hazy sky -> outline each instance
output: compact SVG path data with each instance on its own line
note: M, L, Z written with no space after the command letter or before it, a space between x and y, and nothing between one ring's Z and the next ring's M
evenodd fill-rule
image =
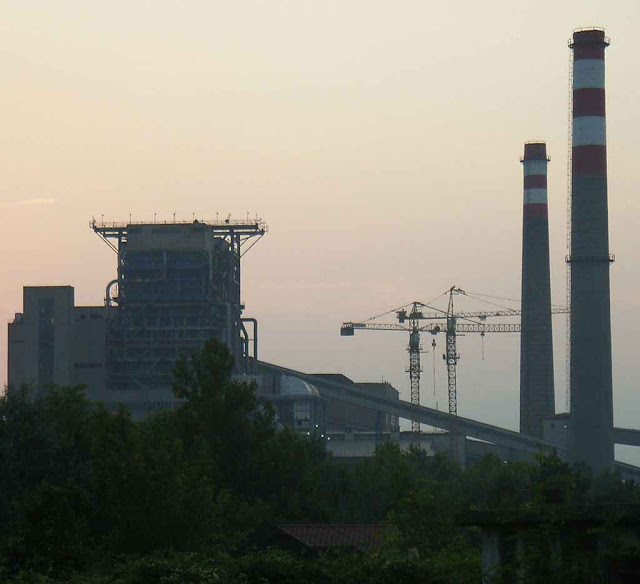
M115 277L115 256L87 227L92 216L109 220L159 220L223 215L264 217L271 231L244 259L243 280L246 314L260 319L261 358L304 371L340 371L359 381L390 380L408 400L406 336L363 332L350 339L338 337L343 320L361 320L414 300L429 300L454 284L471 291L517 298L520 294L522 170L518 161L525 140L546 139L550 156L549 185L553 299L564 304L566 222L569 37L576 26L603 26L613 41L606 54L611 251L618 257L612 268L612 295L615 421L617 426L640 427L636 373L640 310L637 135L640 131L638 45L639 1L568 1L282 0L172 1L2 0L0 26L1 112L0 157L0 312L7 323L22 306L22 285L74 285L78 304L101 304L106 283ZM514 429L518 427L519 335L487 335L483 362L479 337L460 338L459 414ZM445 409L446 388L440 337L434 398L431 352L424 355L423 403ZM558 410L564 410L564 318L554 318ZM6 380L6 328L0 337L0 380ZM632 461L632 448L618 453Z

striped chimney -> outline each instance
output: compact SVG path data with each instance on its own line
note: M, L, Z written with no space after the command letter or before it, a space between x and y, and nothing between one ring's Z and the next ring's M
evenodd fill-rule
M521 355L520 368L520 432L542 438L542 420L555 414L550 280L548 211L547 198L547 167L549 160L544 142L527 142L524 147L524 155L521 159L524 175L522 277Z
M571 210L571 254L567 259L571 264L571 445L576 462L586 463L595 475L614 466L614 457L609 268L613 257L609 254L605 115L605 69L604 52L610 41L601 28L576 29L569 44L573 51L573 96Z

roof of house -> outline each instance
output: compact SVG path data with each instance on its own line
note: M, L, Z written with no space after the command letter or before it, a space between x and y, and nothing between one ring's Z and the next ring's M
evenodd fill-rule
M362 550L368 550L379 547L382 542L381 525L377 524L310 524L280 524L276 526L283 532L309 548L351 547Z

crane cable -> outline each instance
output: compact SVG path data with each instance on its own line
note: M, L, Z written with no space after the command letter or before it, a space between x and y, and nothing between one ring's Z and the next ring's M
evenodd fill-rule
M503 297L475 292L466 292L467 295L471 295L482 296L482 297L508 301L520 303L522 301L519 299L510 298L506 297Z
M365 323L382 317L387 315L401 310L413 305L413 301L399 307L392 309L380 314L371 317L365 320L361 321L361 322ZM436 301L446 294L449 291L447 290L436 297L429 302L432 303ZM433 307L429 306L429 308L433 308L435 310L442 312L441 310Z
M412 304L411 302L396 308L392 309L380 314L371 317L362 321L364 323L377 319L392 313L395 312L399 311L412 305L413 303Z
M451 293L451 289L448 289L433 300L428 303L419 303L424 307L431 309L444 315L442 318L447 318L450 316L447 309L446 311L431 305L434 302L444 295ZM458 319L467 321L473 324L483 324L468 317L454 315ZM458 288L457 291L461 294L473 298L482 302L489 302L472 296L465 291ZM514 311L513 308L495 305L510 311Z
M476 300L501 308L505 310L516 312L516 309L500 304L483 299L476 296L475 293L470 293L464 292L465 295ZM515 302L520 302L513 299L504 298L502 299ZM483 295L486 296L488 295Z

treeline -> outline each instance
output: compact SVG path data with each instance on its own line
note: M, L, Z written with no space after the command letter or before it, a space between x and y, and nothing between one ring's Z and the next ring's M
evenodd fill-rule
M89 582L133 584L150 582L237 583L315 582L408 582L477 583L481 576L478 533L459 526L458 516L469 509L501 509L532 508L560 502L574 504L601 500L640 501L637 487L610 475L594 481L554 457L540 457L537 464L505 463L489 456L463 472L442 456L428 457L420 448L404 452L392 443L379 448L374 456L349 469L334 462L321 442L277 427L272 409L257 402L253 386L231 379L233 361L225 346L212 341L196 356L176 363L174 392L186 402L178 409L157 413L140 422L133 421L126 408L114 413L87 401L80 387L56 388L35 399L26 388L13 388L0 399L0 580L18 582ZM314 555L280 548L273 536L277 522L351 522L384 524L384 547L373 552L340 551Z

